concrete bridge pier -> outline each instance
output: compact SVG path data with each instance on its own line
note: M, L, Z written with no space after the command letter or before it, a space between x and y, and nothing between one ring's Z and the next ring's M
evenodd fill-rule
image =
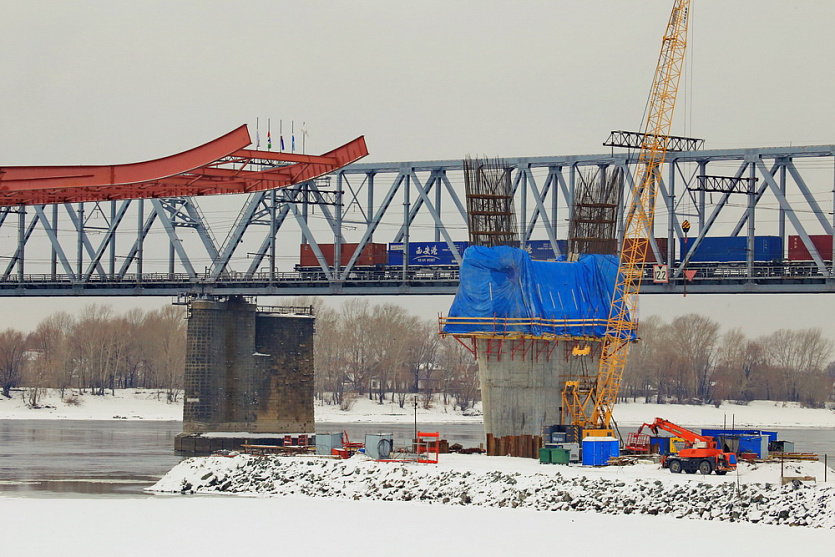
M247 438L252 443L275 443L286 435L314 434L315 430L313 402L313 351L314 319L311 308L260 308L241 297L231 297L227 300L195 300L190 303L185 368L185 398L183 414L183 433L177 436L175 449L190 452L202 452L238 448Z
M485 435L492 434L494 438L525 435L540 436L543 425L555 425L563 422L562 390L566 380L586 375L596 376L598 360L594 349L587 355L574 355L574 346L589 344L585 341L532 339L516 340L477 339L479 373L481 384ZM529 343L523 347L517 343ZM592 342L596 347L600 342Z

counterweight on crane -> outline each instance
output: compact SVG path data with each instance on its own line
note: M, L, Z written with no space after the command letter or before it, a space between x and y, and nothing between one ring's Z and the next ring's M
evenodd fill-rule
M599 370L595 382L587 387L576 381L568 381L563 392L563 404L573 425L578 425L585 429L609 430L613 408L617 398L630 343L637 328L636 309L649 238L652 233L657 189L664 160L686 48L689 0L675 0L665 32L652 86L641 144L637 174L627 215L619 266L606 333L603 339Z

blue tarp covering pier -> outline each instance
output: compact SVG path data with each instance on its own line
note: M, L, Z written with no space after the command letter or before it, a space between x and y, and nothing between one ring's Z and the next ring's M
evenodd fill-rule
M576 263L535 261L523 250L506 246L492 247L471 246L465 251L460 274L460 286L443 327L444 333L455 334L489 333L540 336L571 336L604 337L618 269L618 258L611 255L583 255Z

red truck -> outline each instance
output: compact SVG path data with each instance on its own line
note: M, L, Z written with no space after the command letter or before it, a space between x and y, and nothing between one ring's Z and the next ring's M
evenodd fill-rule
M692 431L661 418L657 418L650 424L643 424L637 433L629 434L626 449L635 452L649 452L649 438L641 432L647 427L654 435L658 435L658 430L663 430L683 439L687 444L687 448L682 449L676 454L662 456L662 467L669 468L672 473L679 473L683 471L691 474L697 471L705 475L714 472L718 475L723 475L737 468L737 455L731 452L725 452L718 448L716 441L713 437L700 435Z

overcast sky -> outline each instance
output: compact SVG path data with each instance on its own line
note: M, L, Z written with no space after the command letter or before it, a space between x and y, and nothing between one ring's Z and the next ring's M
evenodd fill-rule
M373 160L459 159L467 153L504 156L562 155L606 152L601 143L612 129L638 130L672 0L530 0L315 1L20 1L0 0L0 165L124 163L160 157L191 148L247 122L254 134L256 116L261 120L262 148L269 117L274 138L283 119L285 139L294 120L297 138L303 121L308 129L307 152L323 152L364 134ZM835 46L835 2L804 0L693 0L687 77L682 83L673 134L705 138L707 148L835 143L832 56ZM728 326L741 326L753 336L782 327L820 326L835 339L834 296L733 296L643 297L642 314L660 313L667 318L693 310L707 314ZM0 300L0 326L30 327L55 309L75 310L91 300ZM449 308L449 298L408 303L430 317ZM160 298L117 302L155 308L169 300Z

